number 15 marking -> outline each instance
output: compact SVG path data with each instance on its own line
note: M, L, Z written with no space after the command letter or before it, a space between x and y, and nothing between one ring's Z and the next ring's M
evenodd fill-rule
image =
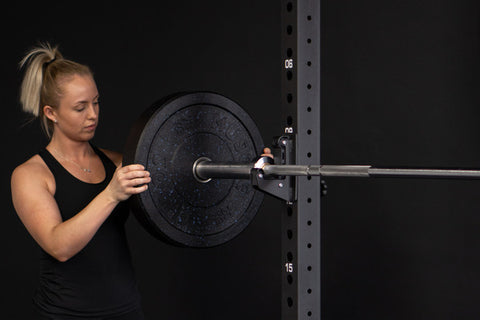
M292 273L293 271L293 263L287 263L285 264L286 272L288 273Z

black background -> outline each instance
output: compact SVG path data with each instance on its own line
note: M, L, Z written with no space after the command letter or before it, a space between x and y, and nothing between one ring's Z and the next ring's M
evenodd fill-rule
M21 75L17 63L29 48L40 40L59 45L64 56L92 66L101 96L101 121L94 142L101 147L122 151L130 127L141 112L156 100L173 92L188 90L216 91L238 102L257 122L266 143L281 133L284 122L276 114L281 99L280 84L282 72L280 1L216 1L129 2L61 3L11 4L1 12L2 57L0 61L1 81L3 156L1 176L2 229L0 233L2 289L0 295L2 319L31 319L31 296L37 282L37 247L15 214L10 199L9 177L14 167L29 158L47 143L37 122L28 123L17 101ZM480 167L479 87L480 33L479 5L473 0L403 0L345 1L323 0L322 5L322 129L321 149L323 164L372 164L382 166ZM330 194L322 199L323 231L323 319L477 319L480 315L478 300L480 288L480 196L480 181L461 181L397 179L360 180L341 178L327 180ZM224 245L208 250L183 249L170 246L153 239L131 217L127 227L147 319L280 319L280 214L285 209L280 201L267 196L254 222L239 237Z

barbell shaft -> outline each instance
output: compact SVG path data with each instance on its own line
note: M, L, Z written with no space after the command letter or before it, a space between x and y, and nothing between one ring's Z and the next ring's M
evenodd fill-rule
M404 177L435 178L458 179L480 179L480 170L466 169L428 169L394 168L376 168L372 167L368 169L369 177Z
M266 177L271 176L312 176L335 177L398 177L437 178L460 179L480 179L480 170L468 169L443 169L397 168L378 168L367 165L275 165L267 164L262 167L262 172ZM240 179L249 179L254 165L253 163L242 164L222 163L216 163L208 161L197 161L194 166L194 174L201 179L206 180L213 178L223 178L229 179L233 178Z

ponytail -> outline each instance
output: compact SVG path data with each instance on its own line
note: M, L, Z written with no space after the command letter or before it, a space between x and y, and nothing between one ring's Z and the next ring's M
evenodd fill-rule
M20 63L21 68L25 67L28 63L21 86L20 97L20 101L25 112L30 113L37 117L41 114L41 105L40 103L44 72L50 61L53 61L62 58L61 54L58 51L57 47L52 48L49 44L43 44L38 47L33 49L24 57Z
M53 123L43 114L43 107L47 105L57 109L62 91L61 85L63 80L74 75L88 75L93 76L91 70L86 66L63 58L62 54L58 51L58 47L52 47L47 42L29 51L20 62L20 68L25 68L25 72L20 91L20 100L23 111L31 114L36 118L41 118L42 127L49 138L50 138L53 132Z

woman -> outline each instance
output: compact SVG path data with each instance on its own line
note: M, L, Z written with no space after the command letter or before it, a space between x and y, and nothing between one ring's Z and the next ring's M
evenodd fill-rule
M149 174L142 165L136 164L122 167L122 155L115 152L97 148L89 142L93 138L99 119L99 95L92 73L88 67L63 58L57 49L47 44L35 48L26 55L21 64L25 69L20 98L23 110L39 118L50 140L46 148L15 169L11 178L12 199L16 212L28 231L41 248L40 271L40 282L33 300L40 319L143 319L140 300L125 234L124 225L129 211L124 201L132 195L145 191L150 180Z

